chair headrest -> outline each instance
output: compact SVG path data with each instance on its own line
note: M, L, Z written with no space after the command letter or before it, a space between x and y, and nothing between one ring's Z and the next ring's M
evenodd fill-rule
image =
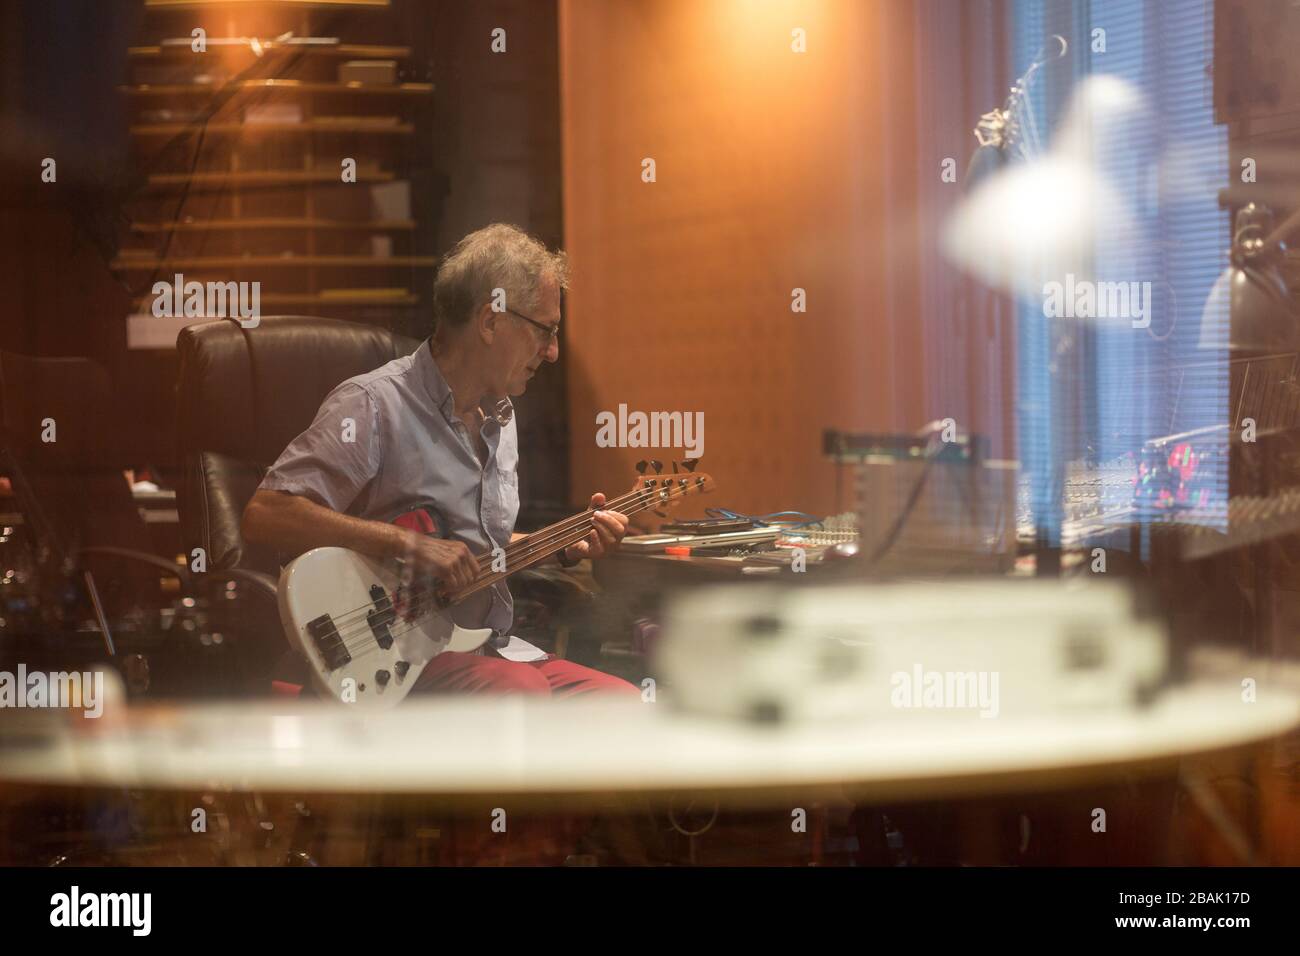
M263 317L256 327L244 329L236 320L222 319L183 328L177 343L179 355L177 440L179 452L212 451L265 465L272 463L288 443L310 424L324 396L343 380L378 367L417 348L421 342L378 327L325 318L300 316Z

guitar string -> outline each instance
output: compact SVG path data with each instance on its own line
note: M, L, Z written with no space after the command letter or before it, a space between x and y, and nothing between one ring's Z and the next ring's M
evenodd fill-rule
M439 607L436 586L407 593L409 605L401 616L402 620L409 621L414 617L420 616L432 608ZM366 646L375 639L368 622L347 627L344 631L336 630L343 639L344 647L351 652L357 648ZM626 509L623 513L633 515L663 502L656 494L653 500L642 500L635 505ZM463 592L457 592L456 598L460 599L472 593L467 587ZM549 554L549 548L539 548L533 556ZM501 579L527 566L523 565L503 574ZM486 583L481 581L471 586L476 590ZM434 598L428 600L430 593L434 594Z
M508 555L544 556L557 549L556 542L581 531L573 543L581 540L590 529L593 513L589 512L565 520L517 542L515 547L506 551ZM600 510L625 509L619 513L630 515L664 504L686 493L681 485L666 485L659 489L647 488L629 493L606 504L615 506ZM351 652L374 638L368 621L352 623L350 619L372 612L374 606L341 615L342 627L336 624L335 629L347 650ZM410 604L402 615L407 620L438 605L436 585L407 591L403 596ZM480 579L449 596L447 607L492 583ZM522 569L522 566L502 572L491 572L502 575L502 579ZM537 535L543 535L539 541L529 541ZM432 600L425 600L431 593L436 597ZM661 493L666 489L668 493L666 498ZM487 570L480 565L480 571Z
M532 552L558 550L557 542L583 526L583 536L592 529L592 512L584 512L542 529L515 542L503 549L508 559ZM641 488L620 496L607 503L601 510L616 510L624 505L647 500L648 495L660 504L681 496L681 487L690 488L689 476L683 475L688 481L687 485L673 485L671 477L664 486L671 492L667 499L662 498L654 487ZM363 615L370 615L374 604L362 606L334 617L337 631L339 623L349 626ZM475 557L480 574L487 570L495 559L493 551ZM478 582L473 582L462 592L456 592L463 597L478 589ZM412 590L407 594L425 595L430 590L426 588ZM701 475L700 488L708 476ZM448 603L456 603L454 594Z
M372 633L368 633L368 624L364 631L357 630L352 633L362 633L362 639L349 646L345 643L350 655L354 661L380 648ZM399 631L394 630L390 632L395 639L415 630L421 625L411 618L421 616L432 607L436 607L436 601L427 602L407 612L403 619L409 622L409 626ZM663 502L657 500L643 503L626 513L633 514Z
M558 534L564 534L577 529L583 522L590 524L592 512L584 512L542 529L529 536L507 545L504 551L509 562L510 557L534 549L537 545L528 545L529 539L538 536L545 536L544 540L555 540ZM374 610L373 604L369 604L332 616L337 628L340 623L350 624L353 620ZM647 492L653 493L651 489L642 489L621 496L606 504L605 510L615 510L635 500L641 500ZM493 552L489 552L474 557L481 574L495 557ZM487 566L483 565L484 558L489 562Z

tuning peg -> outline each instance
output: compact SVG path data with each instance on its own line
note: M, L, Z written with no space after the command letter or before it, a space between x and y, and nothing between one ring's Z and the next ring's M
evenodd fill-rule
M638 473L644 475L646 471L648 466L648 462L644 460L636 462L636 469Z
M678 464L675 460L672 463L672 470L673 474L678 474Z
M663 469L663 463L656 459L650 461L650 465L654 470L656 474L661 474Z
M698 458L694 458L690 459L686 459L682 461L682 465L688 472L694 472L699 460Z

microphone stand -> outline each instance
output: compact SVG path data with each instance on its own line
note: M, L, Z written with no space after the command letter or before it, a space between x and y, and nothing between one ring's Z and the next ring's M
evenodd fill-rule
M1022 142L1027 141L1032 153L1040 153L1042 147L1032 110L1027 103L1030 87L1037 72L1048 62L1065 56L1068 50L1068 43L1062 36L1053 34L1038 52L1030 66L1014 83L1002 108L993 110L982 115L973 132L980 146L993 146L1005 152L1014 148L1020 151L1019 158L1027 158ZM1055 49L1049 54L1049 46Z
M967 187L984 174L986 166L981 165L981 157L992 156L988 162L1000 167L1012 158L1023 161L1041 154L1043 147L1029 98L1036 75L1049 62L1065 56L1069 48L1066 38L1054 33L1044 43L1025 72L1015 81L1003 106L983 114L973 131L979 144L968 166ZM1060 572L1060 541L1053 547L1050 528L1050 516L1041 514L1038 504L1031 495L1030 507L1036 517L1034 546L1037 576L1056 577ZM1058 378L1052 369L1072 344L1071 333L1054 324L1050 335L1049 376L1054 400L1052 404L1054 418L1060 415L1064 403L1056 393ZM1062 525L1064 517L1062 504L1066 480L1064 463L1055 461L1056 455L1049 453L1048 486L1053 490L1052 508L1058 527ZM1053 421L1053 435L1063 435L1062 422Z

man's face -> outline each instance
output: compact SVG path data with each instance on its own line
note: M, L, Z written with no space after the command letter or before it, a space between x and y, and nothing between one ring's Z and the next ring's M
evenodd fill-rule
M543 362L556 362L559 356L558 341L546 332L517 315L507 311L501 315L498 324L501 336L500 366L505 376L503 393L513 397L523 395L529 381ZM520 314L549 329L557 327L560 321L560 290L557 282L553 278L542 283L537 306L531 311L518 310Z

